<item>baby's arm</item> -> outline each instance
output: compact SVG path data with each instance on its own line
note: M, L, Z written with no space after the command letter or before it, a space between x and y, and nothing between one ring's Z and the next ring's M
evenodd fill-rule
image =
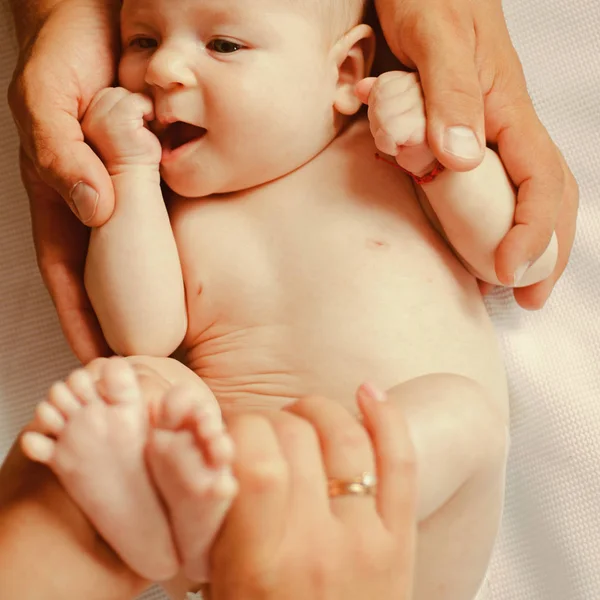
M495 271L495 254L500 243L514 224L516 203L514 188L497 154L490 149L486 149L485 157L480 166L469 172L442 171L431 181L417 185L417 194L427 210L429 206L435 214L436 223L447 240L475 276L490 283L501 285ZM426 139L426 118L421 86L415 73L389 72L375 80L365 80L359 89L359 96L368 95L369 117L376 144L379 150L394 157L402 168L417 176L422 176L432 171L437 163ZM542 256L532 265L527 265L521 270L524 274L514 285L525 286L546 279L554 269L557 257L557 237L553 236L550 244Z
M166 207L161 193L159 168L161 149L159 141L145 126L144 119L152 118L152 104L149 99L120 88L108 88L97 95L84 119L83 128L87 138L100 154L112 178L116 201L115 212L107 224L92 231L85 270L85 282L87 291L109 345L117 354L167 356L179 346L186 332L187 320L183 280L180 262Z

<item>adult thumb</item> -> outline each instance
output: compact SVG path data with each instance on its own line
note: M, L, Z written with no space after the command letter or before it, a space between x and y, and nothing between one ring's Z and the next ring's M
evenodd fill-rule
M476 167L482 161L486 144L483 98L475 62L475 53L472 42L457 40L454 36L440 35L431 49L420 56L415 61L423 87L427 115L428 141L437 159L448 168L455 171L465 171Z
M115 200L113 185L109 175L101 160L85 142L79 121L73 115L61 110L47 114L45 120L40 122L32 133L29 145L24 141L25 150L33 161L40 177L45 183L53 188L63 197L77 217L85 224L92 227L98 227L106 223L113 213ZM27 152L30 145L31 151Z

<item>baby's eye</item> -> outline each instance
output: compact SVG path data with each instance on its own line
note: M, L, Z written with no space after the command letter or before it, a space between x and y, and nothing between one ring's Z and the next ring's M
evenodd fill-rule
M210 42L207 46L208 49L217 53L225 54L229 54L237 52L244 47L240 44L229 40L223 39L215 39Z
M153 49L157 47L157 42L155 39L147 37L138 37L133 39L130 43L130 47L137 48L142 50Z

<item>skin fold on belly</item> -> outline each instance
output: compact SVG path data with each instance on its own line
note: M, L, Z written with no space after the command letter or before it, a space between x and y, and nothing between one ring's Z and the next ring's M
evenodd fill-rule
M201 337L187 347L184 361L211 389L222 406L250 409L278 409L306 395L316 394L338 400L355 412L354 394L358 386L369 380L386 390L402 382L428 373L441 372L457 373L477 380L501 399L504 385L502 368L492 331L472 323L465 325L451 324L449 330L412 315L410 327L375 327L370 319L364 324L330 323L326 331L316 323L313 328L297 323L290 325L269 325L233 328L231 324L216 324L204 332Z

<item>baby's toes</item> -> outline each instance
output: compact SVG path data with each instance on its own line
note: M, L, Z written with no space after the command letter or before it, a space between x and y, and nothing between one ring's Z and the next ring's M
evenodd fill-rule
M212 494L214 498L226 501L230 501L234 499L238 492L239 487L237 481L231 471L227 469L223 469L216 477L212 486Z
M82 409L83 405L81 401L73 392L67 384L59 381L52 385L48 393L47 402L58 410L67 421L77 412Z
M229 435L225 433L221 433L203 441L205 457L208 463L214 468L220 469L230 466L233 462L235 450L233 441Z
M97 390L91 373L83 369L77 369L68 377L66 382L71 391L75 394L82 404L87 405L103 401L102 400Z
M25 432L21 438L21 447L24 453L30 460L44 464L49 464L54 460L56 445L56 441L43 434L35 432Z
M62 413L52 404L46 401L43 401L38 404L35 411L35 418L33 424L36 431L40 433L56 437L62 432L66 424L66 420Z
M107 403L112 404L118 404L137 403L142 401L142 396L141 389L134 370L127 360L120 358L111 358L104 364L101 379L98 383L99 391Z
M200 406L198 397L198 393L193 387L186 385L178 385L169 389L164 396L157 411L155 422L155 426L163 429L175 431L187 424L192 420L195 420Z

